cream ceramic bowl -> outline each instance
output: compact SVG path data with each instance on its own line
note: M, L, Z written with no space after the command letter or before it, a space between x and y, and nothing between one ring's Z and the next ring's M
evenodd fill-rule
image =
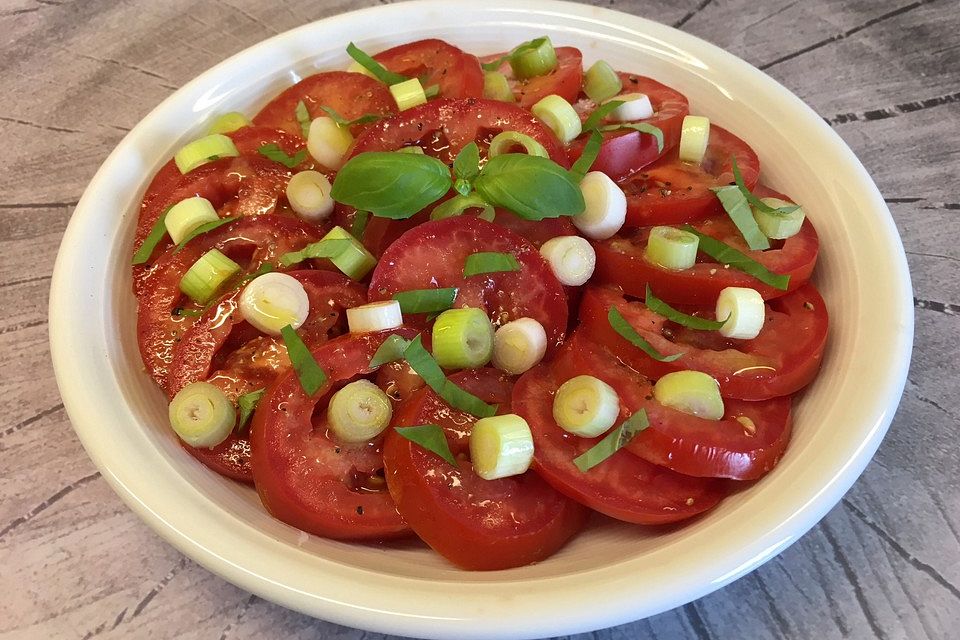
M610 10L553 1L488 0L482 3L418 2L387 5L330 18L272 38L225 61L182 88L149 114L109 156L83 195L65 235L55 269L49 310L52 354L64 402L79 437L97 466L122 499L165 539L194 560L232 582L271 601L327 620L374 631L434 638L530 638L591 630L645 617L687 603L725 585L781 552L825 515L856 480L881 441L902 393L913 338L911 286L901 243L880 194L856 157L816 113L771 78L717 47L665 26ZM129 259L139 200L150 177L179 146L200 134L215 114L236 110L253 113L272 95L310 72L346 67L345 44L352 40L371 52L425 36L445 38L473 53L493 53L540 34L581 49L588 64L601 57L616 67L655 77L685 92L693 109L747 140L763 160L763 180L800 201L820 233L823 248L815 277L831 312L830 340L821 375L796 405L794 438L781 464L767 477L689 525L664 531L599 520L552 558L537 565L493 573L460 572L418 543L383 546L342 543L308 536L267 516L253 490L214 475L181 450L168 428L164 397L143 371L137 349Z

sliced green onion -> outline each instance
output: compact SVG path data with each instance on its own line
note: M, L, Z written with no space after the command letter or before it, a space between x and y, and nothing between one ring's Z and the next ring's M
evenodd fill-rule
M506 76L498 71L484 71L484 78L483 97L487 99L509 102L515 102L515 98Z
M598 378L588 375L580 375L566 381L557 389L552 406L552 414L555 421L564 431L583 437L596 437L610 429L615 423L620 411L619 396L613 387Z
M392 85L408 81L408 77L389 71L372 57L360 49L354 43L350 42L346 50L348 55L377 79L387 85Z
M651 118L655 113L649 96L643 93L627 93L617 96L616 102L621 103L613 112L609 114L609 118L620 123L625 123L634 122Z
M754 289L742 287L725 287L718 296L715 308L715 317L725 319L723 327L719 329L719 333L725 337L736 339L752 339L757 337L763 329L766 319L766 308L765 303L760 293Z
M154 224L150 232L133 256L132 263L134 265L145 264L149 259L158 244L167 233L165 223L166 216L172 207L169 207L163 211Z
M719 263L729 266L753 277L770 286L780 290L788 290L790 276L773 273L758 262L730 246L724 243L698 231L689 225L685 225L683 229L699 237L699 250L711 257Z
M193 447L212 448L227 439L233 430L237 419L236 409L221 389L207 382L196 382L186 386L175 395L168 408L170 424L181 440Z
M371 217L370 211L361 210L357 210L350 230L351 235L359 241L362 241L363 235Z
M292 327L288 325L280 331L290 359L301 386L308 396L312 396L327 383L327 376L315 359L310 350Z
M167 231L174 243L179 244L191 233L200 226L221 220L209 200L198 196L194 196L180 201L167 210L165 224Z
M511 272L520 271L520 265L515 256L509 253L495 252L478 252L468 256L466 259L463 274L465 278L480 274L500 272Z
M641 336L636 331L623 316L616 307L611 307L608 313L608 322L613 329L622 337L635 346L639 348L650 357L660 362L673 362L679 358L684 354L680 353L665 356L660 353L645 339Z
M718 381L706 374L698 371L675 371L661 377L654 386L653 391L654 398L662 405L671 407L679 411L705 419L718 420L724 416L724 406L720 394Z
M245 286L239 297L238 309L242 317L253 327L265 334L278 337L282 328L288 325L295 329L303 325L309 315L310 309L309 297L302 282L287 273L273 272L257 277Z
M210 301L225 282L241 270L241 266L216 249L211 249L197 260L187 271L183 276L179 284L180 290L186 295L199 304L203 305Z
M184 146L175 154L174 159L176 165L183 175L197 167L220 158L239 156L239 152L231 139L223 134L212 134L193 141Z
M442 312L452 307L458 292L458 288L440 288L436 289L428 289L412 290L395 293L392 298L400 303L402 312L406 314Z
M614 69L605 60L598 60L586 72L584 78L584 91L587 96L596 103L600 103L620 93L622 89L622 81Z
M312 119L305 103L301 99L295 107L295 116L298 123L300 125L303 138L308 138Z
M456 216L463 214L467 209L478 208L482 210L478 217L489 222L493 221L495 217L495 209L484 201L479 195L475 194L465 196L461 195L455 196L436 206L432 211L430 217L431 220L438 220Z
M395 432L402 437L418 445L422 448L435 454L455 467L459 466L449 447L446 437L442 428L434 424L405 427L396 427Z
M181 250L192 240L197 237L207 233L227 224L237 221L238 217L227 217L206 223L202 224L190 231L177 245L173 253L177 253Z
M655 226L650 231L645 251L645 256L648 261L665 269L676 270L690 269L695 263L699 244L698 237L694 234L668 226Z
M269 159L280 163L289 168L293 168L302 163L307 157L307 149L302 149L292 156L288 155L278 144L270 143L259 147L258 152Z
M320 108L322 110L341 127L349 127L361 124L366 124L380 120L383 116L375 114L365 114L351 120L346 118L333 109L332 107L321 105Z
M349 443L360 443L372 440L381 434L389 425L392 415L392 405L389 397L375 384L364 378L350 383L341 388L331 397L327 410L328 425L339 440Z
M578 182L582 181L598 157L602 147L602 136L597 130L593 130L584 146L580 156L573 164L570 170L571 177Z
M410 342L399 335L393 334L386 339L377 350L371 359L369 364L369 368L374 369L380 366L403 359L403 355Z
M703 159L709 144L711 125L709 118L702 116L686 115L683 120L680 139L678 147L678 156L680 161L700 164Z
M335 170L342 168L347 151L354 142L354 138L349 129L340 127L335 121L328 117L322 116L315 119L311 122L307 137L307 149L311 157L325 167Z
M697 330L719 330L726 324L726 320L720 321L685 314L673 308L666 303L655 296L648 284L646 288L645 304L651 311L666 318L671 321L685 327Z
M590 449L574 459L574 463L580 471L585 473L613 455L619 450L625 446L640 432L649 427L649 421L644 409L640 409Z
M225 134L233 132L251 124L244 114L237 112L230 112L218 116L211 124L208 130L208 134Z
M339 226L334 226L320 241L308 245L299 251L287 253L280 257L280 261L283 266L290 266L311 258L322 258L329 259L342 273L355 280L360 280L375 266L377 261L369 251L352 235Z
M494 329L485 311L478 308L447 309L437 317L432 330L432 342L434 358L441 367L449 369L470 369L484 366L492 357L494 338Z
M751 250L760 250L769 249L771 245L767 237L760 229L748 202L738 186L725 186L712 189L720 201L724 209L739 231Z
M579 116L573 106L563 98L555 94L546 96L531 107L531 112L551 129L562 143L567 144L579 135L583 129Z
M534 451L534 443L529 425L521 416L514 414L507 414L480 419L474 424L470 434L469 445L473 470L484 480L493 480L523 474L528 470L532 462Z
M558 64L556 52L549 37L544 36L522 44L513 50L510 55L509 62L515 76L519 79L526 79L550 73Z
M773 239L786 239L799 233L805 218L805 214L802 208L797 207L787 213L781 212L789 207L789 202L776 198L764 198L760 201L775 211L769 212L756 208L752 208L752 215L763 234L767 237Z
M394 300L382 300L368 303L346 309L348 328L351 333L363 333L384 331L399 328L403 323L402 313L399 303Z
M433 84L424 88L424 93L427 99L430 99L438 96L440 92L439 84Z
M333 211L335 204L331 196L332 186L328 178L323 174L314 170L304 170L291 176L285 189L285 195L290 206L299 217L310 222L317 223L327 219Z
M447 379L441 368L423 346L421 336L418 335L404 351L404 358L415 372L420 375L424 382L446 402L452 407L479 418L489 417L496 414L497 406L488 404L472 394L452 383Z
M256 409L265 391L264 387L258 390L239 396L238 401L239 417L236 428L237 432L242 432L253 413Z
M658 152L662 152L664 147L664 135L662 129L650 124L641 122L637 123L627 122L601 126L599 130L605 132L626 129L630 129L654 136L657 142L658 148Z
M401 82L390 85L390 91L396 103L399 110L403 111L413 107L418 106L427 102L427 96L418 78L412 78Z
M513 152L514 147L521 146L528 155L544 157L550 157L543 145L528 135L515 131L503 131L495 136L490 142L488 153L488 157L495 157L503 154Z

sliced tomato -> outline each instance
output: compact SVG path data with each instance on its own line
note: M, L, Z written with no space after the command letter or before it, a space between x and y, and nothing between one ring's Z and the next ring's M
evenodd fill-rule
M147 371L161 387L165 386L175 346L186 331L196 323L203 308L191 302L179 289L180 280L192 264L210 249L216 248L244 267L233 282L238 281L242 274L254 271L266 262L275 263L283 253L299 250L309 243L318 241L323 234L323 230L296 219L275 215L263 215L243 218L197 237L178 252L172 247L157 259L138 300L138 338L141 356ZM228 282L224 289L229 290L232 284Z
M389 299L396 293L409 290L454 287L458 289L454 306L485 308L495 326L523 317L535 318L544 326L548 339L548 351L562 342L567 322L567 305L563 288L537 249L523 238L500 226L468 215L423 224L406 233L385 251L372 275L369 292L370 301ZM476 252L500 252L512 254L521 266L517 272L496 272L463 278L463 271L466 258ZM405 316L412 326L425 326L424 314Z
M328 428L325 411L316 409L324 406L333 392L351 380L374 373L369 366L370 359L388 336L397 333L409 339L415 335L413 331L402 329L378 333L349 334L323 343L312 349L313 357L327 375L327 382L312 398L304 392L294 370L281 374L261 399L251 425L251 462L256 489L266 509L276 518L309 533L336 539L385 539L406 535L409 531L387 490L383 475L382 439L353 445L337 442Z
M545 97L552 94L559 95L569 102L574 103L581 89L583 74L582 55L579 49L571 47L555 47L558 64L550 73L523 80L516 79L508 62L504 62L499 69L507 78L516 100L521 107L528 109ZM483 62L490 62L502 58L505 53L483 57Z
M387 485L403 518L426 543L454 564L469 570L496 570L526 565L550 556L581 528L588 513L586 509L557 492L532 471L498 480L484 480L474 472L469 460L469 439L475 417L450 407L431 389L422 389L397 410L392 426L396 427L435 424L442 428L458 466L451 465L438 456L390 430L383 445ZM487 368L453 374L451 381L485 401L499 405L499 414L510 413L511 382L508 376L494 369Z
M617 288L609 287L589 287L583 295L579 316L581 323L592 339L604 345L632 368L652 378L658 378L673 371L686 370L703 371L718 381L722 397L746 400L760 400L792 394L807 385L818 373L827 336L828 316L824 302L813 285L808 283L790 294L767 302L765 324L756 339L738 340L725 338L716 331L694 330L669 321L646 308L642 302L628 302ZM639 334L664 355L684 354L672 362L658 362L633 346L610 326L607 315L614 306ZM715 311L711 308L683 308L684 312L712 319Z
M439 86L439 96L449 98L460 98L483 97L483 73L477 58L442 40L436 39L427 39L409 43L392 48L372 56L390 71L411 77L419 78L424 89L435 84Z
M686 97L681 93L650 78L619 72L623 88L620 94L643 93L649 97L654 111L653 117L640 121L658 127L663 133L663 148L659 150L655 136L626 128L602 133L603 141L599 155L590 170L603 172L616 182L629 177L671 151L679 142L684 117L689 114L689 105ZM582 135L569 145L568 154L571 164L581 156L589 135ZM583 121L598 107L596 103L583 95L575 106ZM605 124L614 124L608 120Z
M635 227L676 224L698 220L713 215L723 214L723 209L712 188L732 184L734 180L732 157L736 162L747 187L753 189L759 180L760 166L758 157L747 143L721 127L712 124L708 147L703 161L699 164L680 162L677 147L646 168L619 183L627 197L626 227Z

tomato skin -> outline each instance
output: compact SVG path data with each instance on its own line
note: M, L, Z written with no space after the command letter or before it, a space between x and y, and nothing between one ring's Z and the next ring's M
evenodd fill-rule
M496 570L526 565L550 556L581 528L589 513L582 506L558 493L533 472L496 480L484 480L476 475L466 457L469 452L469 433L476 418L451 408L430 389L422 389L402 405L395 416L392 427L438 424L443 428L452 452L460 460L457 468L390 430L384 442L384 460L388 487L400 512L416 533L435 550L456 565L469 570ZM509 413L512 384L508 376L494 369L487 368L454 374L449 380L486 401L499 404L499 414Z
M575 102L581 89L583 78L582 54L579 49L572 47L556 47L557 65L550 73L523 80L516 79L509 63L505 62L497 69L507 77L515 99L521 107L528 109L545 97L552 94L558 95L571 103ZM505 56L506 52L494 55L483 56L483 62L491 62Z
M450 98L460 98L483 97L483 74L478 58L442 40L436 39L425 39L401 45L376 54L374 58L390 71L411 77L421 78L421 84L425 89L431 85L438 84L440 91L439 96Z
M304 392L295 371L287 370L267 389L254 415L250 430L252 471L257 491L266 509L276 518L309 533L335 539L350 540L380 540L407 535L409 531L385 486L375 491L359 489L368 479L378 477L377 473L383 466L380 440L358 445L348 445L337 443L325 428L325 413L316 425L313 416L318 403L325 402L335 389L352 380L374 372L369 367L370 360L385 339L394 333L410 339L416 334L406 328L382 332L345 335L311 348L314 358L327 375L327 383L311 398Z
M751 340L734 340L724 338L714 331L697 331L673 324L649 310L640 302L628 302L617 288L609 287L587 287L582 299L579 314L582 326L592 339L605 346L621 360L637 371L655 379L673 371L688 370L702 371L717 380L723 397L754 401L789 395L809 384L817 376L827 338L828 316L825 303L813 285L807 284L792 292L768 303L765 324L759 335ZM616 307L636 331L665 356L683 352L684 356L672 362L657 362L632 345L610 326L607 316L611 307ZM684 311L713 319L713 308L684 309Z

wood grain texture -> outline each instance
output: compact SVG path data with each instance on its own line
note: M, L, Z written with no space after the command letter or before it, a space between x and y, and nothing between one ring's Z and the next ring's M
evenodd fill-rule
M71 430L52 377L47 340L46 298L57 245L77 199L102 160L136 122L178 87L218 61L270 35L375 1L304 0L267 3L245 0L147 2L143 0L1 0L0 5L0 70L5 84L0 100L0 138L6 141L0 189L0 465L0 639L44 638L385 639L302 616L261 600L213 576L161 541L118 500L91 464ZM960 388L956 372L960 354L960 181L960 11L955 0L603 0L600 4L671 24L711 41L762 68L800 96L831 123L864 162L887 199L906 248L916 294L916 346L904 398L886 440L861 479L819 526L762 569L699 601L644 621L583 636L595 639L857 638L956 639L960 626Z

